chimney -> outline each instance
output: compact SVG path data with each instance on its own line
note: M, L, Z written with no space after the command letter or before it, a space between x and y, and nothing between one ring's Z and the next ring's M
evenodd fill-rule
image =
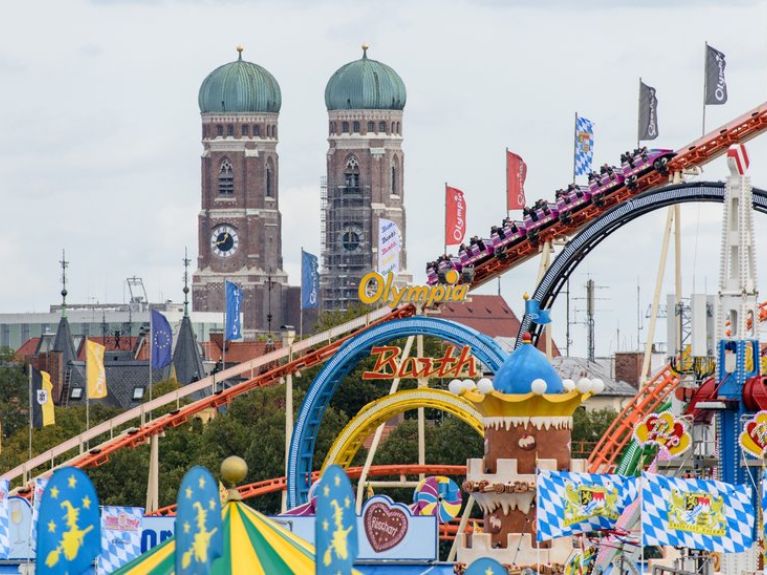
M615 379L623 381L638 389L640 378L643 359L643 353L639 352L615 352Z

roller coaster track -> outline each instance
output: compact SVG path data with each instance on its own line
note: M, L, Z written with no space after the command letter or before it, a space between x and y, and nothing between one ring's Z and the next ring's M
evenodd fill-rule
M44 452L30 460L3 474L0 478L10 480L31 474L37 467L48 464L52 467L40 475L47 475L52 471L56 458L78 449L80 454L58 464L84 468L99 466L107 462L111 454L123 448L132 448L145 443L153 436L186 423L195 415L208 408L216 408L230 403L236 397L258 388L276 384L288 374L322 363L336 352L343 343L370 327L395 319L409 317L415 314L415 308L409 305L393 310L383 308L301 341L292 346L283 348L233 367L164 395L130 410ZM119 427L137 419L144 420L147 413L173 403L178 407L171 412L114 436ZM251 378L224 390L216 389L217 382L249 374ZM181 407L180 400L194 393L208 390L213 391L212 395ZM108 433L111 438L93 448L85 449L87 442Z
M472 289L484 284L537 254L541 245L547 241L562 237L572 236L588 223L595 220L612 208L645 191L663 184L669 179L658 172L653 170L639 178L633 191L623 186L607 196L602 207L591 204L576 212L569 223L559 221L542 229L535 240L525 239L475 266ZM670 173L678 172L708 163L726 152L727 148L733 144L746 142L767 130L767 101L747 113L677 150L675 156L669 161L668 168Z
M426 474L431 475L444 475L461 476L466 474L466 467L462 465L448 465L428 464L424 465L414 464L398 464L394 465L378 465L369 467L368 477L396 476ZM275 478L244 485L237 488L243 499L249 499L268 494L284 491L287 485L286 477ZM159 509L151 515L175 515L176 505L170 505ZM350 479L356 479L361 476L363 466L346 468L346 472ZM319 478L320 472L315 470L312 474L312 481Z
M183 424L196 414L208 408L224 405L243 393L278 382L281 378L300 369L321 363L334 353L342 343L372 323L382 323L392 319L412 316L415 310L408 306L392 311L382 309L291 346L241 364L157 398L107 421L44 452L0 476L4 479L30 478L36 469L44 465L53 468L57 460L74 451L81 454L57 464L87 468L105 463L111 454L123 448L144 444L154 435ZM662 184L667 178L655 170L639 178L634 191L623 186L608 196L602 206L590 205L579 211L568 224L558 222L542 230L535 242L527 239L476 266L472 288L482 285L535 255L543 241L574 234L589 222L600 217L610 209L645 191ZM747 142L767 129L767 102L678 150L668 166L670 173L705 164L726 152L729 145ZM218 382L249 373L250 379L223 391L216 390ZM177 410L144 424L147 413L175 403ZM206 390L216 391L212 395L180 408L180 399ZM142 423L115 437L120 428L137 419ZM86 445L108 434L110 438L90 450ZM275 363L286 360L284 364L273 367ZM342 335L341 339L331 342L332 338ZM637 398L638 405L643 404L643 399ZM310 349L325 343L320 349Z

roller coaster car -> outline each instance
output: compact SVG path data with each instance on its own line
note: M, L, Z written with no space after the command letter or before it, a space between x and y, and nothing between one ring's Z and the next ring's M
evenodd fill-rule
M557 209L559 213L559 217L560 221L567 222L571 221L572 215L591 200L591 193L589 188L570 184L565 192L565 195L561 196L557 203Z
M622 172L627 182L627 187L636 187L636 182L638 178L653 169L665 176L668 172L667 165L669 160L675 155L674 151L670 149L648 149L644 147L632 151L632 162L622 166Z
M523 222L528 234L533 230L538 230L543 227L556 220L560 211L558 204L546 202L545 200L538 200L532 208L526 208L527 212L527 217Z

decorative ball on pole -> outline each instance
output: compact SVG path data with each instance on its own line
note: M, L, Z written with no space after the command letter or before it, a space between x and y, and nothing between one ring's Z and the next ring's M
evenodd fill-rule
M248 470L247 462L243 458L236 456L229 456L221 463L220 474L222 482L228 489L227 501L239 501L243 499L235 486L245 480Z

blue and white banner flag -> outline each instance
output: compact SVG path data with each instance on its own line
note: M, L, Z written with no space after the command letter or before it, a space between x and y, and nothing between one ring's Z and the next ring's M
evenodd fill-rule
M642 525L644 546L667 545L715 552L730 553L744 552L752 546L755 512L751 497L751 487L744 485L737 486L713 480L673 478L644 472L642 476Z
M43 477L34 479L32 515L30 538L35 549L36 547L36 543L37 539L36 535L39 510L43 494L48 482L48 478Z
M593 157L594 139L593 125L591 121L585 118L576 115L575 131L574 156L575 175L587 175L591 170Z
M101 510L102 549L97 561L97 574L108 574L113 572L137 557L141 554L141 544L142 522L144 509L140 507L103 506Z
M9 480L0 480L0 559L8 559L10 552L10 524L9 501Z
M302 260L301 273L302 277L301 288L301 309L313 309L318 307L319 303L319 284L318 261L317 256L302 250Z
M542 470L538 472L536 481L537 495L536 535L537 541L546 541L559 537L613 527L623 511L638 495L636 478L619 475L579 473Z
M225 284L226 314L225 339L228 341L242 339L242 334L240 316L241 312L242 290L237 284L227 280Z
M401 248L401 234L396 222L383 218L379 218L378 243L378 272L385 276L389 273L398 274L400 269L399 263Z

